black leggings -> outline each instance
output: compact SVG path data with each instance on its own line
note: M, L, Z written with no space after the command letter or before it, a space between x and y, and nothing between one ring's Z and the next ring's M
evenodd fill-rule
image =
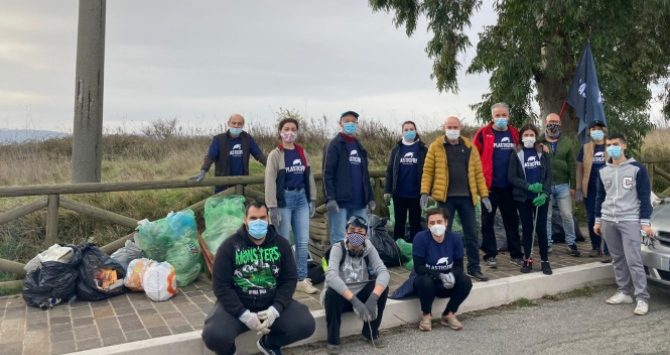
M393 197L395 225L394 226L394 240L405 239L406 223L409 211L410 234L406 241L411 243L415 235L422 230L421 225L421 215L420 198L415 198Z
M431 314L433 302L435 297L444 298L450 298L448 303L442 314L445 315L451 312L456 313L459 307L468 296L472 288L472 281L463 273L457 273L455 276L455 283L453 289L445 289L440 280L435 280L430 276L426 274L417 276L414 282L414 288L420 300L422 314Z
M533 205L532 200L529 199L522 203L517 202L517 205L522 225L524 256L527 260L530 256L533 237L533 225L535 222L535 214L537 210L537 217L535 229L539 246L540 256L542 261L548 261L548 254L547 223L547 216L549 203L545 203L542 207L537 208Z
M313 334L315 329L315 321L308 308L304 305L296 301L292 301L287 306L273 324L267 338L268 344L273 347L282 347L300 340L307 338ZM204 327L202 333L202 338L207 347L218 354L234 354L236 350L235 343L235 338L240 334L249 330L245 324L235 317L226 311L220 303L216 302L212 310L205 321Z
M328 288L325 295L324 303L326 315L328 338L328 344L340 345L340 333L341 317L344 312L352 312L353 308L351 303L331 288ZM377 302L377 309L378 311L377 318L369 324L363 323L362 335L369 339L375 339L380 335L378 330L382 320L389 289L388 286L380 296ZM366 286L355 296L362 302L365 303L377 284L373 280L368 282ZM372 334L369 333L371 327Z

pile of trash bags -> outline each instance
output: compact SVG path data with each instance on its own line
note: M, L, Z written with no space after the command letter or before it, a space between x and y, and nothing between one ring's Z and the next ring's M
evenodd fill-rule
M154 221L141 221L135 237L135 241L146 257L161 262L166 261L175 268L177 285L183 287L192 283L198 276L202 268L202 254L197 238L197 232L194 212L188 209L183 211L169 213L165 218Z
M26 275L22 291L23 297L28 305L41 308L51 308L56 305L76 299L88 301L98 301L127 292L122 282L126 274L125 269L122 265L103 252L96 246L92 244L79 245L69 245L55 244L27 263L25 267Z
M230 196L214 196L206 199L204 217L206 230L203 232L202 237L206 244L209 251L215 254L219 247L226 238L233 234L240 228L244 221L245 209L245 197L240 195L234 195Z

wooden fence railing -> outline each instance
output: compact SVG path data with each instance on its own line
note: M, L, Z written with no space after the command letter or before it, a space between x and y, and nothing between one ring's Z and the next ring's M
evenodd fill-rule
M241 194L254 199L264 199L263 187L264 175L255 176L238 176L209 178L199 182L183 180L137 182L91 183L28 186L0 187L0 198L34 196L46 196L46 197L0 213L0 225L17 219L29 214L46 208L45 235L44 246L49 246L58 242L58 232L59 209L63 208L84 215L132 228L136 228L138 220L107 210L65 198L62 195L110 192L120 192L165 189L192 188L220 185L233 186L219 193L219 195ZM15 261L0 258L0 271L12 273L20 277L25 275L22 263ZM110 254L122 246L132 234L118 239L100 248ZM370 177L375 187L380 187L386 174L383 170L370 171ZM204 207L205 199L190 206L184 206L183 209L190 209L197 211ZM321 204L316 211L323 214L326 210L325 205ZM320 234L326 233L325 228L314 225ZM321 182L322 178L321 174L315 174L315 180ZM176 210L175 206L170 206L168 210Z

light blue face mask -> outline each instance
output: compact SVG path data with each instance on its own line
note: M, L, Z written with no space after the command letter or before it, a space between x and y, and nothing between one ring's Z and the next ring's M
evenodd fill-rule
M230 134L230 135L235 136L235 137L240 135L242 133L243 129L244 128L229 127L228 130Z
M495 121L495 125L499 128L503 129L507 127L508 123L508 119L506 118L496 118Z
M408 130L410 131L404 131L403 134L403 138L407 141L414 141L416 137L416 131L412 130Z
M613 158L615 160L620 158L622 154L622 150L621 146L611 145L606 148L607 153L609 157Z
M352 135L356 134L357 130L357 123L353 122L347 122L343 124L343 132L348 135Z
M602 141L600 140L604 139L604 132L601 130L593 130L595 131L591 131L590 134L591 138L595 141Z
M249 222L247 226L248 231L250 236L255 239L259 240L263 238L267 235L268 229L268 223L263 220L259 219L255 220Z

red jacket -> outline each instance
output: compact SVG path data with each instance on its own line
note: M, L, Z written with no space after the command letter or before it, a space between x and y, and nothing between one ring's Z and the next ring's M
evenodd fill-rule
M492 184L493 170L493 154L495 138L491 122L489 124L479 129L475 134L473 140L474 145L477 147L481 157L483 173L486 181L487 186L490 190ZM519 144L519 131L513 126L508 124L508 129L515 144Z

